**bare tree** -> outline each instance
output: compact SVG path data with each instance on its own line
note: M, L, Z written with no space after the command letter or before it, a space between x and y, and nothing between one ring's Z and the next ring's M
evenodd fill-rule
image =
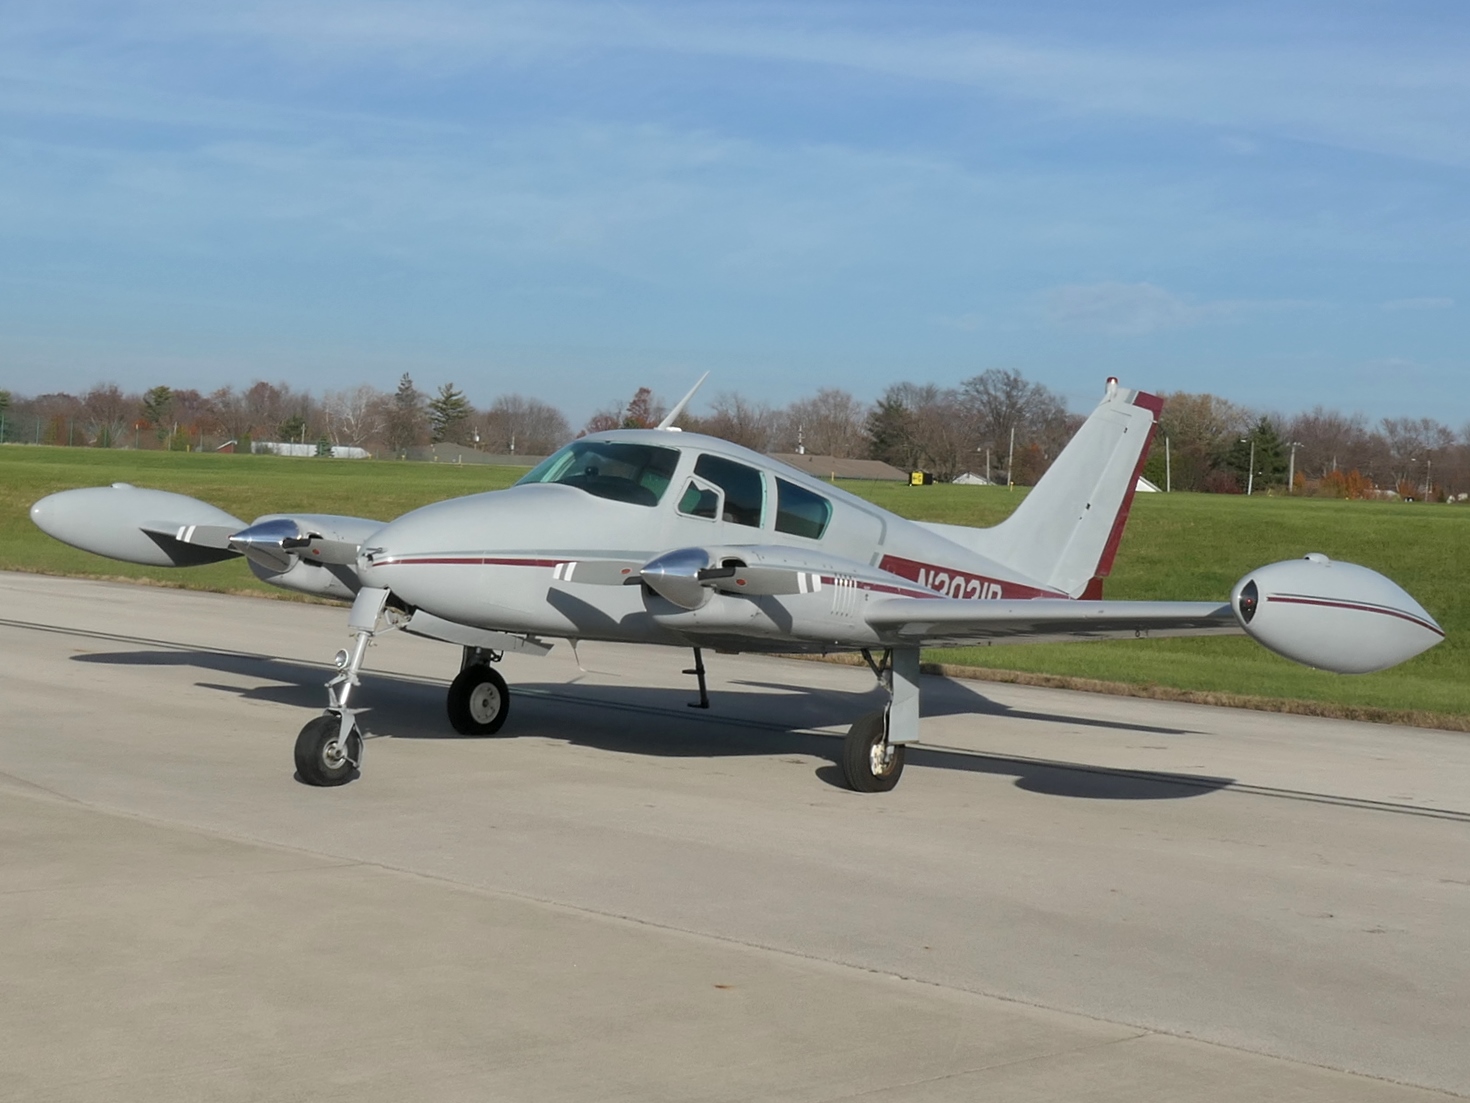
M568 422L559 410L544 402L515 394L498 396L482 417L481 449L504 454L512 452L529 456L547 455L565 443L572 435Z
M99 447L116 447L126 443L126 436L138 407L138 397L124 394L114 383L95 385L82 397L80 415L91 443Z
M384 424L383 403L386 396L370 385L362 384L355 387L325 393L321 404L328 436L335 443L355 447L364 447L381 433Z
M701 418L685 418L686 426L691 430L722 438L759 452L771 450L779 415L767 404L752 401L735 392L722 392L713 400L709 414Z
M1395 484L1417 485L1427 480L1434 457L1450 449L1455 443L1454 433L1444 425L1430 418L1384 418L1380 423L1382 437L1386 444Z
M834 388L823 388L812 397L792 403L784 413L775 443L779 451L794 452L800 447L809 453L845 458L864 456L869 448L865 428L865 411L859 402L847 391Z
M1175 392L1163 395L1164 406L1154 447L1155 458L1164 450L1166 439L1171 461L1173 488L1187 490L1221 489L1219 477L1223 458L1230 448L1249 432L1256 419L1249 409L1212 394L1196 394ZM1234 486L1235 478L1227 473L1224 477ZM1154 458L1152 470L1157 470L1158 460Z
M1059 395L1042 384L1030 381L1015 370L991 369L965 381L961 386L961 399L965 410L961 416L971 437L971 450L989 449L996 456L1008 455L1014 442L1017 470L1011 476L1018 482L1035 482L1065 445L1075 427Z
M1299 414L1285 422L1285 437L1289 448L1291 442L1298 442L1296 470L1310 477L1321 477L1332 471L1362 468L1369 437L1365 419L1360 415L1346 416L1318 405L1308 412Z
M974 428L972 415L958 390L941 388L934 384L906 383L891 385L869 413L866 426L872 456L906 470L926 470L943 480L951 479L970 466L973 453Z

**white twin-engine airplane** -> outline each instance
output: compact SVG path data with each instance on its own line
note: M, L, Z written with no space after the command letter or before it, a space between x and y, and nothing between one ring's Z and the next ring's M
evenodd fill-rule
M60 492L33 505L32 521L56 539L102 555L147 565L188 566L243 555L256 576L282 588L349 601L353 646L338 653L325 712L302 728L294 750L299 777L315 785L339 785L356 775L364 753L360 709L348 706L371 638L394 628L462 646L462 665L446 699L450 725L465 735L497 733L507 717L510 692L492 665L507 651L546 654L553 638L692 646L702 706L707 704L701 651L861 652L888 693L887 705L851 726L840 761L848 785L861 792L891 790L903 770L906 745L919 740L920 648L1059 640L1245 634L1296 662L1341 673L1368 672L1401 663L1443 639L1441 627L1404 590L1377 572L1315 554L1255 570L1236 584L1227 602L1108 602L1102 596L1162 402L1108 381L1106 397L1011 517L989 529L908 521L771 459L721 440L674 429L691 391L657 429L596 433L567 445L509 488L431 504L390 522L326 515L269 515L249 524L192 497L120 484Z

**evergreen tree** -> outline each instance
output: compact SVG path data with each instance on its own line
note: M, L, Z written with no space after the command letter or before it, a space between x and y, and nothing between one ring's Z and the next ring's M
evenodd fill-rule
M428 403L428 414L432 432L432 439L436 442L448 441L462 443L473 411L466 397L451 382L440 386L437 396Z
M173 392L168 386L157 386L147 391L143 397L141 410L144 421L153 428L158 440L162 442L168 438L172 430L171 425L173 402Z
M306 429L306 420L299 414L294 414L281 422L278 428L279 439L285 442L304 443L304 433Z
M867 419L866 428L870 444L869 456L904 470L912 469L919 459L915 445L915 414L900 398L886 394L875 406Z
M424 397L415 387L409 373L405 372L389 404L386 420L386 440L391 452L402 452L423 443L428 434L428 429Z
M1287 463L1280 435L1270 420L1263 416L1244 438L1239 438L1231 443L1221 461L1221 466L1234 474L1242 491L1249 488L1260 489L1269 486L1284 485L1287 473ZM1252 456L1254 457L1254 477L1251 476Z

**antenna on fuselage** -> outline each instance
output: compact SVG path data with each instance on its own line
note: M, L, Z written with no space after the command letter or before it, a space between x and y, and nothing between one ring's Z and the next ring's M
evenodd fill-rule
M683 411L710 373L707 371L694 385L686 395L681 399L664 419L655 427L659 430L667 430L675 428L673 423Z

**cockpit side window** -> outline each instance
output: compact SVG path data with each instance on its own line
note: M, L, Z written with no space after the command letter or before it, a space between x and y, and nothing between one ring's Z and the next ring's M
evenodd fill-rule
M547 459L518 481L517 485L540 483L556 483L575 487L602 498L646 506L657 505L667 488L679 459L679 452L672 448L612 441L576 441Z
M694 470L696 475L724 490L723 519L728 522L755 527L759 527L762 521L764 501L764 481L760 472L756 469L719 456L706 454L699 457Z
M703 485L696 479L690 479L677 507L680 513L712 520L718 519L721 513L721 493L716 489Z
M831 519L832 505L827 499L811 491L777 477L777 510L775 528L779 532L816 539L820 539Z

